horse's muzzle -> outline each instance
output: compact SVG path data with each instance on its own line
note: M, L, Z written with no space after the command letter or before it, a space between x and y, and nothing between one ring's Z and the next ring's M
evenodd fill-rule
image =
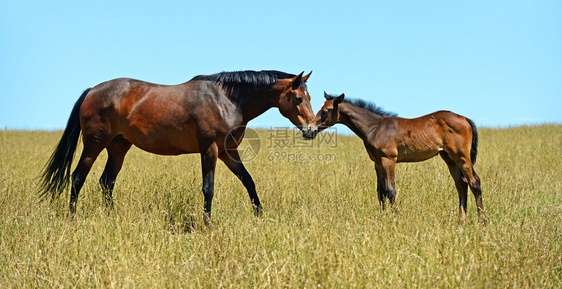
M302 131L303 137L306 140L311 140L315 138L317 134L317 132L315 129L314 131L309 128L308 130L304 131L304 130Z

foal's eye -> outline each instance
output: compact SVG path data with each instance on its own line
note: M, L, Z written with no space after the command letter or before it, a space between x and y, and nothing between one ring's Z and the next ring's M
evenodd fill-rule
M321 120L322 122L325 121L326 117L327 118L329 111L327 108L325 111L324 109L321 113Z
M302 97L295 97L295 98L297 105L301 103L302 103L303 100Z

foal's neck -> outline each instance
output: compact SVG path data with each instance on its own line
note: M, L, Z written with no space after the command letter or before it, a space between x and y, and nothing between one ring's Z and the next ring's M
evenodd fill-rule
M384 119L383 117L373 112L363 108L358 107L346 102L339 103L339 109L340 117L338 122L343 124L350 128L354 133L364 140L367 139L368 135L372 132L374 123Z

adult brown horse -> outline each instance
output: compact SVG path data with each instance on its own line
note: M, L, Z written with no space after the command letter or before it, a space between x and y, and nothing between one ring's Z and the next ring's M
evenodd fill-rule
M107 206L113 208L112 192L117 175L122 167L125 155L132 145L149 152L162 155L173 155L200 153L203 177L204 210L206 217L210 217L214 188L214 175L217 158L221 159L226 165L241 181L247 190L256 214L260 216L262 209L252 178L244 166L236 149L244 134L246 123L273 107L277 107L282 115L305 133L309 128L309 123L314 117L306 84L310 75L294 75L276 71L241 71L197 76L185 83L171 86L154 84L132 79L116 79L105 82L85 91L75 104L62 137L42 174L41 199L51 196L51 201L59 196L70 182L70 169L81 130L84 147L80 159L71 179L70 214L74 214L79 193L94 161L104 148L108 153L108 160L100 180Z
M477 208L480 217L484 222L484 216L480 180L473 167L476 161L478 138L476 126L470 119L449 111L439 111L420 117L412 119L400 118L396 114L387 112L373 104L360 100L344 100L344 93L337 97L331 96L325 93L326 101L311 123L311 133L307 133L304 137L313 138L319 132L337 123L341 123L347 126L362 139L370 157L375 163L378 198L383 210L385 206L385 198L389 198L391 205L394 205L396 196L395 183L395 165L399 162L417 162L426 160L439 154L446 163L453 178L459 195L459 210L461 219L466 219L467 199L467 187L469 185L476 200Z

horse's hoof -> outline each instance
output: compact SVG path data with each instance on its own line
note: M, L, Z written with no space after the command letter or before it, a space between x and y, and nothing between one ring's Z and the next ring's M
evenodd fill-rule
M263 215L263 208L260 206L254 206L254 215L259 218L261 218Z

